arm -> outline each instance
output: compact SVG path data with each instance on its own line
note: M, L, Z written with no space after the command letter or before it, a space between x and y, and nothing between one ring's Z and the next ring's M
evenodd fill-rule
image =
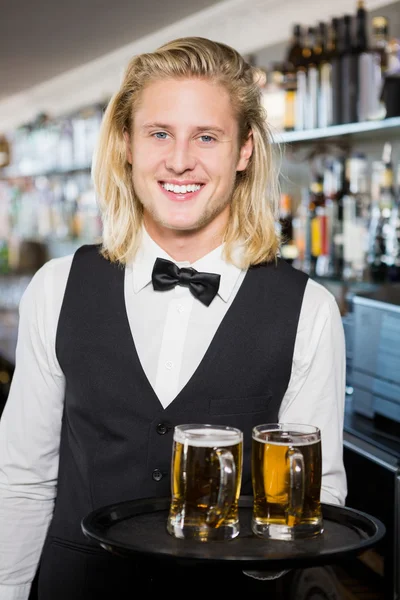
M64 393L64 380L55 356L55 326L58 316L55 312L54 293L55 287L52 277L52 264L48 263L36 273L24 294L20 304L20 318L16 357L16 366L8 399L0 423L0 597L4 600L26 600L39 562L40 555L53 510L56 488L58 465L58 453Z
M297 331L290 382L279 411L279 422L284 423L303 423L317 426L321 429L322 452L322 473L321 502L344 505L347 492L346 477L343 462L342 448L345 390L345 350L343 324L337 304L333 296L319 284L311 280L307 284ZM287 571L244 571L247 576L262 580L275 579L285 575Z
M340 313L334 297L324 288L313 280L309 280L305 293L299 323L293 359L292 373L288 389L282 402L279 414L279 421L291 423L308 423L319 427L321 431L322 449L322 478L321 501L335 504L344 505L347 492L346 476L343 463L343 432L345 389L345 374L346 366L344 332Z

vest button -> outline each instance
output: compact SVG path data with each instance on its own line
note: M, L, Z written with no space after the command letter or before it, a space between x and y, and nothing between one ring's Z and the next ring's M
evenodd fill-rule
M163 478L163 473L158 469L154 469L152 473L152 478L153 480L158 482L159 481Z
M169 431L170 427L165 423L160 423L156 425L156 430L159 435L164 435Z

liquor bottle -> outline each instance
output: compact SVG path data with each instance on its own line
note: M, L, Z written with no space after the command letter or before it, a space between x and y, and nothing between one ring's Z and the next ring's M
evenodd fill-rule
M332 241L333 223L335 208L334 202L333 175L330 164L323 164L323 173L318 175L311 184L310 205L311 259L311 264L315 275L319 277L329 277L333 275L332 251Z
M378 250L379 257L381 255L380 246L377 246L378 230L381 215L380 208L380 191L384 166L381 159L372 162L371 167L370 190L371 203L370 210L370 215L368 229L368 247L367 254L368 274L370 279L375 279L373 274L377 269L377 267L381 260L377 261L377 265L375 266L376 255Z
M365 275L367 250L368 246L368 231L370 200L368 196L367 171L367 163L365 155L361 154L355 154L347 159L345 164L346 172L345 176L349 183L349 187L348 191L343 198L343 233L344 251L343 255L344 261L343 278L347 280L363 280Z
M293 226L292 203L292 197L286 193L282 193L280 197L280 212L279 225L281 241L281 257L291 264L296 257L297 253L296 247L293 238Z
M324 176L324 190L329 219L330 243L330 252L329 274L336 278L341 279L343 274L343 247L344 243L343 228L343 199L349 190L348 180L346 179L345 160L345 156L340 156L333 159L327 167Z
M386 113L384 105L380 98L381 94L382 81L381 58L380 53L373 48L369 47L367 32L367 13L364 7L363 1L359 0L356 18L356 44L355 51L358 56L358 74L357 105L357 121L375 120L384 118Z
M285 131L291 131L295 130L296 122L296 107L297 85L297 78L295 69L291 63L287 62L282 64L283 72L284 105L284 118L283 127Z
M391 232L391 221L392 211L395 205L395 195L393 181L392 146L390 143L385 143L382 158L383 168L381 172L381 180L379 188L378 213L373 226L370 227L370 243L371 253L369 258L370 266L370 275L372 280L378 282L383 282L387 280L389 267L393 265L392 248L393 244Z
M295 110L295 130L301 131L306 129L306 119L308 102L307 91L307 69L304 62L296 68L296 87Z
M356 52L359 53L366 52L368 48L367 23L367 12L364 4L364 0L358 0L356 13L355 18L355 32L356 36L355 47Z
M314 59L317 65L319 65L321 61L324 57L326 51L327 39L327 30L325 22L320 21L314 29L315 33L314 38L314 45L313 47Z
M333 48L332 43L326 23L320 22L318 26L318 39L316 47L316 53L318 53L318 48L322 48L318 61L319 80L318 99L318 127L327 127L333 124L333 100L332 77L332 66L331 59Z
M389 30L388 19L383 16L377 16L372 18L372 46L373 50L379 54L380 60L380 65L382 73L386 71L388 67L388 56L389 50L388 46L389 42Z
M351 15L345 15L343 18L343 28L344 33L343 40L344 45L343 52L341 59L342 83L341 87L342 91L342 123L351 123L357 121L357 99L358 77L358 55L352 44L352 29L353 19Z
M331 26L329 30L330 34L330 44L329 42L330 52L331 75L332 81L332 125L342 124L342 68L343 36L343 28L344 24L342 19L334 17L331 22Z
M286 62L290 63L295 70L298 67L302 61L303 41L303 32L302 28L300 24L295 24L293 27L292 38L286 54Z
M385 104L382 95L385 73L388 71L389 57L388 20L384 17L374 17L372 20L372 44L371 53L373 58L371 68L371 98L368 118L372 120L376 120L385 119L387 112Z
M293 263L294 267L307 273L310 273L311 257L310 223L310 216L309 212L310 200L310 195L309 190L306 186L301 189L301 200L294 215L292 223L293 234L293 238L296 249L296 257Z
M266 111L267 121L273 131L283 131L284 127L285 109L284 75L282 69L282 65L274 62L270 69L266 73L266 82L262 89L262 103Z
M280 197L280 215L279 219L281 236L282 243L285 244L291 243L293 239L292 216L292 199L290 195L286 193L282 193Z
M369 117L371 106L375 92L376 93L373 73L374 53L369 50L367 35L367 14L364 5L363 0L359 0L355 19L356 35L356 39L354 51L357 55L358 64L357 67L358 76L357 89L357 110L356 121L366 121Z
M318 127L318 105L319 83L319 72L318 74L319 61L322 50L321 46L317 46L316 39L316 27L308 27L305 45L303 51L303 55L305 59L306 69L307 95L306 125L306 129L313 129Z
M392 209L389 226L390 236L390 249L392 261L388 269L388 277L389 281L398 283L400 280L400 165L398 165L396 182L395 201Z
M327 255L327 230L326 215L324 210L325 206L325 198L323 188L323 177L320 173L312 178L310 186L309 209L310 230L311 250L310 276L321 275L319 268L319 257Z
M309 27L304 37L301 57L296 68L296 77L297 87L295 109L295 130L302 130L317 127L317 110L318 78L316 65L313 52L315 33L315 28Z

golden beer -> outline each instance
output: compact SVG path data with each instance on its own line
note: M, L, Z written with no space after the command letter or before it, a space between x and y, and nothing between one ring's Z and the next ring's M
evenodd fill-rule
M231 539L239 535L239 519L238 502L240 493L243 455L243 436L240 430L221 426L195 425L189 426L176 426L174 433L171 476L171 502L167 525L167 529L170 534L180 538L193 538L202 541L221 539Z
M252 526L253 532L262 537L281 539L293 539L312 536L322 532L322 514L320 500L322 468L322 458L320 433L317 428L305 425L278 425L259 426L253 429L252 452L252 477L254 501L253 506Z

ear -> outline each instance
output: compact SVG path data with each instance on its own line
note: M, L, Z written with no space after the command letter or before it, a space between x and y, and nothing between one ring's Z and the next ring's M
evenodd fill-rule
M240 150L238 163L235 171L241 171L245 170L252 155L253 151L253 136L251 131L246 140L242 146Z
M132 159L131 140L130 135L127 129L124 129L123 133L125 144L126 154L127 160L131 165L132 163Z

